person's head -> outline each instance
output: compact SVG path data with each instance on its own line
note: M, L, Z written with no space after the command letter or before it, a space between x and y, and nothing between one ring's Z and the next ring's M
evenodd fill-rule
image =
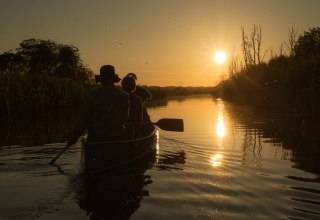
M119 82L121 80L117 74L116 75L115 70L113 66L111 65L103 65L100 69L100 75L96 75L95 78L96 82L101 82L103 84L111 84Z
M133 77L136 81L137 79L137 77L135 73L128 73L127 76Z
M122 88L128 93L133 93L135 91L136 87L136 80L132 77L127 75L127 76L122 79L121 84Z

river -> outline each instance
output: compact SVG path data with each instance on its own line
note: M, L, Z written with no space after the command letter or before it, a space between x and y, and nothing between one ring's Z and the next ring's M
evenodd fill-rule
M148 109L153 122L163 118L183 118L185 127L185 132L172 132L159 130L159 138L157 146L157 154L151 164L139 174L139 178L129 183L129 187L138 187L129 196L125 206L118 207L121 213L129 213L124 217L137 220L146 219L304 219L320 219L319 141L305 136L302 131L293 127L300 127L300 121L280 123L271 118L264 117L243 106L239 106L206 96L197 96L188 98L174 99L154 105ZM85 198L87 188L83 187L80 172L80 141L58 159L54 167L47 163L65 146L65 141L54 141L49 143L29 145L21 144L0 146L0 219L39 219L43 220L56 219L108 219L110 198L101 198L102 194L98 195L95 206L101 209L95 211ZM99 188L100 183L96 182L93 188ZM114 202L111 206L116 207L118 203Z

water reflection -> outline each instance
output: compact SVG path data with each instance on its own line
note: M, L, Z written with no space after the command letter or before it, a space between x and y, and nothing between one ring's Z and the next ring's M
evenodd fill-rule
M244 164L251 166L261 166L261 160L264 156L272 154L273 158L288 160L295 162L294 167L310 172L320 174L319 164L320 146L319 137L320 139L319 129L315 129L320 123L320 118L313 116L306 116L306 118L302 118L299 116L290 116L272 115L243 106L232 106L229 110L230 114L234 116L234 121L237 121L241 126L235 128L244 132L243 140ZM266 143L273 145L275 150L273 153L269 148L263 147Z
M262 157L261 153L262 149L262 144L261 137L262 139L260 132L256 130L252 131L245 130L243 145L243 165L248 166L258 167L262 167L261 157Z
M82 183L77 190L79 199L78 203L81 209L86 210L87 214L92 220L113 219L119 219L123 220L130 219L131 215L140 207L140 203L144 196L149 196L149 191L145 187L150 184L152 184L151 176L145 174L146 170L150 169L153 165L156 159L156 152L153 152L145 157L127 166L122 167L103 173L92 175L88 175L83 177Z
M224 120L223 116L219 114L218 118L218 122L216 130L217 136L222 139L225 135L225 129Z
M20 147L10 146L2 147L0 153L1 194L3 198L0 202L0 218L31 219L40 216L39 219L124 219L132 218L137 219L279 219L319 219L320 177L320 167L319 140L310 137L305 126L303 135L299 133L302 124L291 119L277 120L273 118L252 113L249 108L230 104L220 101L212 101L211 97L204 100L194 99L178 104L174 101L163 108L150 111L151 118L173 116L181 116L185 121L186 131L182 133L160 131L160 142L157 146L157 153L154 159L157 163L150 170L147 163L140 169L130 171L116 172L77 181L64 175L73 176L77 173L80 154L80 148L70 148L59 160L63 172L46 164L65 146L63 142L49 146ZM25 212L31 213L30 218L21 217ZM81 218L73 217L85 213L88 215ZM43 209L43 204L49 204L47 209ZM74 197L78 203L74 208ZM32 210L41 210L35 214ZM69 184L65 184L67 178Z
M174 152L162 152L157 164L156 167L160 170L164 171L164 170L168 171L173 170L183 170L183 167L178 165L181 165L185 164L186 156L185 152L182 150Z
M215 154L215 155L211 157L211 161L210 161L213 167L217 167L222 165L222 161L221 161L223 157L224 156L220 153L219 153Z
M146 105L147 109L156 109L165 108L168 104L168 99L159 99L161 100L156 100L151 102L147 102Z
M222 101L220 100L219 99L217 104L218 110L218 115L217 117L218 119L216 127L216 133L218 140L218 147L221 149L223 149L223 138L225 137L226 133L226 128L224 120L223 112L224 106ZM218 167L222 165L222 160L223 156L222 152L221 152L214 154L211 158L210 162L213 167Z
M69 135L75 120L77 116L77 113L71 112L66 111L64 114L60 114L47 116L39 115L35 118L24 119L18 118L11 120L7 119L1 121L0 126L0 146L7 146L12 145L21 144L25 146L41 145L45 143L55 142L62 141L66 140Z

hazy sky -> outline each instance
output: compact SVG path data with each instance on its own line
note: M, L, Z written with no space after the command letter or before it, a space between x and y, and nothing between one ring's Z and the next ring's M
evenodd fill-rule
M262 31L263 51L271 47L277 53L281 43L288 40L288 29L294 25L300 33L310 28L319 26L320 16L320 0L154 0L64 0L0 0L0 53L17 48L20 42L25 39L34 38L54 41L58 43L73 45L79 48L83 62L97 74L101 65L106 64L111 64L115 66L117 72L122 76L129 72L137 72L139 84L165 86L169 85L182 86L213 86L227 70L226 66L217 65L212 58L214 51L221 49L230 53L234 50L236 54L241 52L241 25L249 35L254 24L261 25Z

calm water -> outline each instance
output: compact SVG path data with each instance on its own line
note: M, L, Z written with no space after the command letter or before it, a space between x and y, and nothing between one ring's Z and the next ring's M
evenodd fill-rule
M117 173L112 174L112 178L96 180L91 183L92 188L84 187L84 180L79 174L80 143L69 150L56 162L56 166L46 165L50 160L64 146L65 142L57 142L32 146L16 145L0 147L0 219L89 219L108 215L108 207L126 214L133 219L277 219L320 219L319 141L305 137L302 131L297 133L291 124L278 124L269 118L262 118L244 107L235 106L207 96L177 100L172 100L149 109L152 120L156 121L161 118L184 118L185 128L184 133L159 131L158 153L148 161L148 165L141 168L133 174L118 178ZM119 190L119 185L123 185L123 192L115 193L113 189ZM89 194L97 196L95 201L89 200ZM118 202L125 199L125 203Z

